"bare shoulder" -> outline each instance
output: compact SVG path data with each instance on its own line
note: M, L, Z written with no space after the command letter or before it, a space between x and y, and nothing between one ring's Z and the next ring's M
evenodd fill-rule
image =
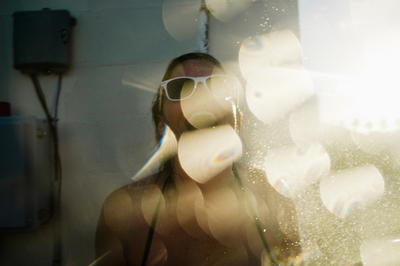
M130 250L134 250L140 253L143 249L137 248L138 243L144 242L149 226L149 224L144 217L143 213L142 198L149 187L155 186L157 179L157 174L129 184L119 188L114 191L105 199L101 213L98 222L96 232L96 257L102 259L95 265L122 265L126 266L128 263L124 253L126 249Z
M109 208L113 208L127 201L130 201L129 198L134 198L141 195L147 188L157 184L157 174L155 174L139 180L123 186L115 190L107 196L104 202L104 207Z
M103 215L106 223L111 230L116 234L125 234L127 229L133 229L132 225L140 223L143 219L142 210L142 198L145 194L145 192L156 186L157 180L157 174L150 176L121 187L112 192L105 200L103 204Z

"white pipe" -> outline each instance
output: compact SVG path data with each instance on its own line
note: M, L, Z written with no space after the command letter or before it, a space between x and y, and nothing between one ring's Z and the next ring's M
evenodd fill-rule
M202 0L201 9L200 7L199 24L199 28L197 36L197 46L200 51L204 53L208 53L208 45L209 21L209 10L206 5L205 0Z

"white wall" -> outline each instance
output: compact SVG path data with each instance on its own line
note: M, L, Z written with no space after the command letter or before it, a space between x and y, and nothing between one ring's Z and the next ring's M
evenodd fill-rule
M53 9L67 9L77 20L77 25L72 28L72 66L63 76L59 110L59 128L60 150L63 168L62 207L63 265L89 265L94 259L94 233L102 202L111 191L129 182L131 178L150 157L155 145L150 109L153 93L139 87L157 88L167 64L173 57L196 50L197 12L201 0L168 0L118 0L114 1L96 0L35 0L0 0L0 101L9 101L12 106L12 115L33 115L43 119L44 114L36 97L32 83L28 77L13 69L12 44L12 12L38 10L47 7ZM239 48L245 38L269 32L272 26L280 28L288 27L297 30L297 3L293 1L256 1L242 0L231 3L227 11L210 20L210 53L214 55L240 77L240 72L237 62ZM33 233L1 235L0 265L50 265L52 253L51 222ZM53 103L57 79L55 75L40 75L39 79L49 104ZM191 10L188 17L184 16L184 10ZM165 25L163 19L163 3L164 13Z

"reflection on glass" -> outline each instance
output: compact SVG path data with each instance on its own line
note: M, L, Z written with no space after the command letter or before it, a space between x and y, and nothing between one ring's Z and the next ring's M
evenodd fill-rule
M266 123L273 123L300 105L311 96L313 92L311 80L308 74L300 63L301 53L302 53L301 46L297 38L292 32L285 30L253 37L244 41L239 53L239 61L241 70L243 75L247 81L246 95L247 103L251 111L257 118Z
M322 179L320 185L321 197L324 203L329 210L340 218L345 218L352 213L350 212L364 210L369 205L378 200L384 194L384 181L381 174L377 168L371 165L368 166L356 167L332 173Z
M241 157L242 151L242 145L240 139L235 131L228 125L223 126L219 126L211 129L196 131L185 132L180 139L178 146L178 154L182 167L189 176L197 182L201 183L205 183Z
M174 134L168 126L165 125L164 134L160 142L160 145L158 149L140 170L135 175L132 179L135 180L139 180L151 174L156 172L159 168L160 164L165 162L172 157L177 153L177 142L176 138Z
M379 237L377 238L367 239L362 243L361 248L361 256L363 265L373 266L384 265L400 265L400 256L399 258L400 250L400 239L399 235L392 235L394 236Z
M212 15L216 18L224 22L227 22L237 14L242 11L246 9L247 6L245 2L238 1L234 2L226 0L205 0L206 4Z
M325 174L329 172L330 168L330 160L328 155L322 146L318 143L313 143L305 149L301 149L295 146L289 146L278 149L270 150L265 161L265 167L268 180L271 184L278 192L287 197L294 197L294 194L306 187L311 185L316 182Z
M183 2L179 0L165 0L163 4L162 15L165 27L169 34L177 40L181 41L193 37L197 33L198 25L199 12L201 4L201 1L193 0L186 0Z

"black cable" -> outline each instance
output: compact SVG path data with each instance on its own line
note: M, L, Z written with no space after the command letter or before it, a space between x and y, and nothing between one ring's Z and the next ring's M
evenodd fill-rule
M279 264L275 259L273 255L265 237L259 221L252 204L251 204L250 200L247 196L245 189L245 188L240 177L240 175L236 167L236 165L233 165L232 168L235 178L238 181L239 185L242 189L244 196L245 199L249 207L253 217L253 221L256 227L262 241L267 252L268 257L271 263L272 261L273 265L279 266Z
M156 223L158 218L159 210L161 203L162 199L162 195L161 195L159 200L154 214L152 220L148 235L145 248L143 255L141 266L145 266L147 262L148 257L150 250L155 229Z
M161 195L157 204L156 209L154 213L149 231L146 243L145 250L143 254L141 265L141 266L145 266L146 265L151 246L155 229L156 224L158 217L159 211L164 193L167 186L171 177L170 175L169 178L166 179L163 184L161 192Z
M51 212L54 220L53 221L53 265L61 265L61 246L60 209L61 187L62 175L61 166L61 162L59 154L58 145L58 139L57 130L55 125L56 121L52 117L48 109L45 97L36 74L31 74L30 76L33 83L38 98L45 113L47 119L52 140L53 159L54 169L54 178L52 188ZM59 88L61 86L59 81Z
M61 89L62 75L63 74L59 74L58 80L57 83L57 89L55 102L54 107L54 117L55 121L54 122L56 130L57 131L58 113L58 106L60 94Z

